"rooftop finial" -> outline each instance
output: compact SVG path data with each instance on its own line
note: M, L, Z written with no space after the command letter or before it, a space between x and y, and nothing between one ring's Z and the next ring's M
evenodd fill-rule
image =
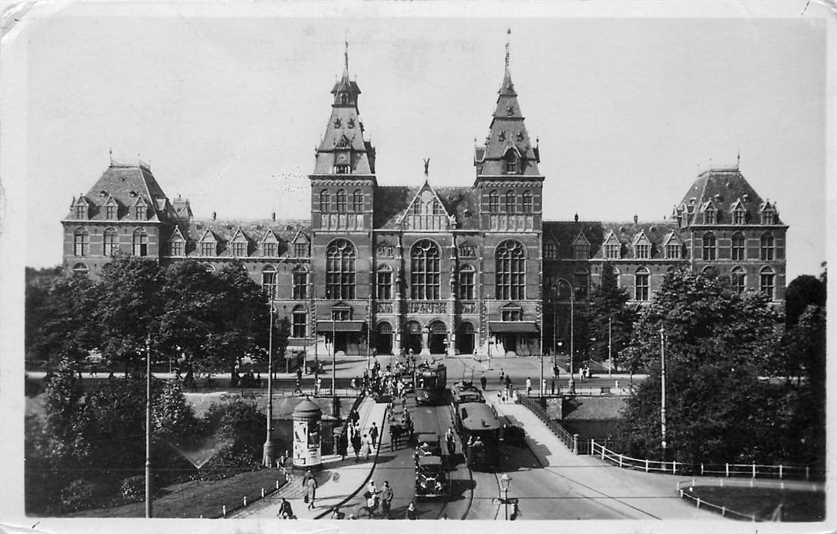
M428 176L429 172L429 165L430 159L429 157L425 157L424 159L423 157L424 167L424 172L425 176Z
M111 149L110 147L108 151L109 155L109 162L110 166L113 166L112 147Z
M740 166L741 154L740 147L739 147L737 155L737 163L736 168L740 170Z
M505 67L507 71L509 69L510 59L510 40L511 30L509 27L507 30L507 41L505 47Z
M344 53L345 71L347 75L349 71L349 60L348 51L349 47L348 36L348 30L346 30L344 44L345 46Z

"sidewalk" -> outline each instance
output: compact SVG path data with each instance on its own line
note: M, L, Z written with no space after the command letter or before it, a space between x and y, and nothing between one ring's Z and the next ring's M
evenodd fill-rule
M344 460L340 460L339 456L325 457L323 469L315 474L318 484L314 510L309 510L303 499L305 491L302 485L303 471L289 472L289 481L275 493L230 516L237 518L275 518L282 498L286 498L290 503L293 511L299 519L314 519L321 514L328 512L331 507L339 504L364 485L375 465L375 460L371 457L370 461L355 462L350 448L350 455ZM366 432L374 421L379 429L383 428L387 404L377 403L366 397L359 408L361 431Z

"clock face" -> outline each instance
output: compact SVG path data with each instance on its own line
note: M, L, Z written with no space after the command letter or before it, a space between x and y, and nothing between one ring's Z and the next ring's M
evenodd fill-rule
M425 204L430 202L434 199L432 192L428 190L426 190L422 193L421 197L421 201Z

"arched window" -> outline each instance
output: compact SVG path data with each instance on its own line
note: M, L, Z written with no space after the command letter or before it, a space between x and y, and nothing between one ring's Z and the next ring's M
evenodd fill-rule
M642 267L635 272L635 300L640 301L649 301L649 283L650 273L647 268Z
M769 267L764 267L760 272L760 291L773 301L775 298L775 272Z
M516 209L515 202L516 204L516 194L512 191L507 191L505 195L505 212L510 214L515 213Z
M108 228L104 231L103 238L103 256L113 256L119 251L117 231L113 228Z
M329 212L329 193L327 190L323 190L320 192L319 205L319 209L321 213Z
M495 252L496 270L496 299L515 300L525 299L525 251L523 245L517 241L507 240L499 244Z
M775 243L773 234L768 232L761 236L761 260L774 260L775 247L774 249Z
M512 150L508 150L505 157L505 174L516 174L519 172L518 165L518 159L516 153Z
M144 229L141 228L136 230L133 235L133 255L143 257L148 255L148 236Z
M358 189L353 192L352 199L352 211L357 212L361 212L363 209L363 195L362 191Z
M276 298L276 272L273 266L268 265L262 269L262 285L263 289L269 298Z
M81 263L78 263L73 266L72 271L74 275L85 275L85 277L88 273L88 268L85 264Z
M429 240L424 239L415 243L411 249L411 298L421 300L434 300L439 298L440 280L440 256L439 249L436 244Z
M390 300L392 297L392 268L388 265L383 265L378 269L376 279L376 294L378 300Z
M470 300L474 299L474 290L475 270L473 266L469 265L463 265L459 271L459 298L463 300Z
M532 195L530 191L527 190L522 193L522 212L527 213L532 213Z
M739 293L743 292L746 288L746 274L744 269L740 266L736 266L731 270L731 274L730 278L731 286L735 291Z
M307 312L303 305L296 305L292 312L292 337L297 338L304 338L307 334Z
M331 242L327 248L326 255L326 299L354 299L355 291L355 249L351 242L344 239L338 239Z
M336 192L335 201L335 211L342 213L346 211L346 194L345 190L341 189Z
M703 235L703 260L716 260L716 238L712 232L708 232Z
M77 229L74 234L74 255L80 257L89 255L89 235L86 229Z
M293 299L298 300L303 300L307 298L308 272L304 266L298 266L293 271Z
M499 195L496 190L492 190L489 194L489 213L495 213L499 212Z
M737 231L732 237L731 242L731 260L745 260L745 238L743 234Z

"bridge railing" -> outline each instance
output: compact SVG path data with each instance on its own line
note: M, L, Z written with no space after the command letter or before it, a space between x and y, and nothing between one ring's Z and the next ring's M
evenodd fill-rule
M542 407L538 401L524 395L518 395L518 403L526 407L531 411L570 449L577 454L578 452L578 434L573 435L556 422L548 417L546 410Z
M803 465L739 464L734 463L714 464L706 464L702 463L695 465L674 461L665 461L635 458L616 452L595 441L595 439L589 439L589 448L585 447L590 454L619 467L649 472L659 472L671 474L734 477L787 479L808 480L817 479L824 476L824 472L813 469L808 465Z
M697 509L706 509L718 513L723 517L741 520L756 521L756 514L747 514L728 508L728 507L708 502L700 497L693 494L692 491L695 484L694 480L690 481L677 482L677 489L681 498L688 502L694 503Z

